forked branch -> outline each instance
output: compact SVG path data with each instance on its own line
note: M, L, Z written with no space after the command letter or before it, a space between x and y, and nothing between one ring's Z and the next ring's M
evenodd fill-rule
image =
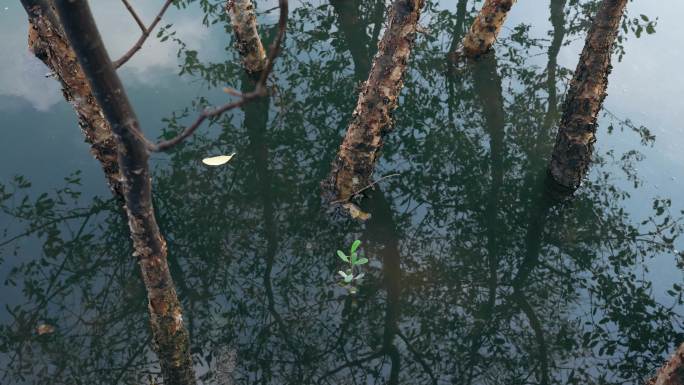
M127 0L122 0L122 1L142 31L141 35L134 45L120 58L113 62L113 66L117 69L127 62L134 54L142 48L142 46L156 26L161 20L164 14L172 3L174 0L166 0L166 1L157 15L152 22L149 27L146 27L131 5Z
M279 4L280 12L278 26L278 34L270 47L265 68L261 73L260 77L253 91L241 94L237 94L240 98L239 100L225 104L221 106L205 110L199 114L195 121L174 138L156 143L152 143L146 140L146 146L149 151L154 152L164 151L180 143L192 135L201 125L206 119L216 117L232 109L237 108L254 99L265 96L268 94L266 83L269 75L272 71L275 59L280 51L282 42L285 36L288 11L288 0L279 0Z
M122 1L127 9L138 25L143 33L144 33L148 30L147 29L144 23L135 11L134 9L128 1L129 0L122 0Z

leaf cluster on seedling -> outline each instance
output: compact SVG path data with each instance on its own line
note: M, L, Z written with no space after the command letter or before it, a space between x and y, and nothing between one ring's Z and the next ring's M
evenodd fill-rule
M354 281L360 280L364 277L364 273L355 274L355 267L368 263L368 259L363 257L360 258L357 251L361 243L361 240L355 240L352 244L348 255L341 250L337 250L337 256L345 262L349 264L349 269L337 271L342 278L344 284L348 285L353 293L356 291L352 285Z

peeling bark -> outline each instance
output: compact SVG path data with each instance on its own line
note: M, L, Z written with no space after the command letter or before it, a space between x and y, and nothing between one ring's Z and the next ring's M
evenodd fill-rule
M403 85L403 77L416 33L416 29L423 0L395 0L389 15L389 24L379 45L379 50L374 59L368 79L363 85L345 137L332 166L332 170L329 180L324 182L324 188L330 190L338 201L347 201L359 190L369 185L376 161L383 144L383 137L391 131L391 113L397 106L399 94Z
M243 65L248 73L253 74L257 74L264 70L266 66L266 53L258 33L256 18L253 4L251 0L229 0L226 7L234 32L236 39L236 46L242 58Z
M648 381L646 385L684 385L684 344L681 344L670 359L660 368L656 376Z
M183 320L181 308L169 270L166 243L159 230L152 205L150 171L148 165L149 157L137 118L103 44L86 0L57 0L55 4L64 29L91 87L92 91L112 129L118 144L118 159L122 175L122 184L125 201L125 206L134 247L134 254L138 259L149 302L150 323L154 342L154 348L158 356L165 385L196 384L190 351L189 336ZM38 3L46 3L40 0L34 0Z
M464 55L471 58L475 58L489 51L496 39L504 23L509 11L515 2L515 0L486 0L486 1L472 25L469 31L463 40L460 49Z
M603 0L590 28L587 38L565 100L563 114L558 131L550 165L550 172L556 182L570 189L577 189L588 170L593 151L598 114L605 98L609 74L611 70L611 55L614 42L617 36L621 18L628 0Z
M120 172L117 159L117 146L110 126L104 117L102 111L93 94L74 52L68 42L52 9L48 7L44 9L35 5L35 1L22 1L29 18L28 45L32 53L48 67L61 84L64 97L73 107L78 117L80 127L86 141L90 146L90 152L100 163L109 186L114 195L119 198L123 197Z

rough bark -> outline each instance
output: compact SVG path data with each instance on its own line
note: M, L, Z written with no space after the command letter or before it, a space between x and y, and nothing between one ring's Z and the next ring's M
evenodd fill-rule
M374 58L368 80L364 83L343 142L333 163L331 176L324 187L330 189L339 201L347 201L359 190L369 185L376 161L383 144L383 138L391 129L391 113L396 108L403 83L403 79L414 38L423 0L395 0L389 15L389 24L379 45L378 53Z
M29 31L28 45L33 54L44 63L61 83L64 97L73 107L78 117L79 125L92 154L100 163L105 175L108 185L116 197L122 198L121 174L119 168L117 158L117 146L110 127L103 115L100 107L94 97L81 67L58 22L55 14L45 1L45 7L39 6L36 1L21 0L29 17Z
M154 343L154 348L158 356L165 385L182 384L196 384L190 352L188 333L183 321L181 308L170 273L167 258L166 243L158 228L151 199L151 179L148 164L148 155L135 113L129 102L124 89L103 44L86 0L56 0L55 4L67 37L73 48L95 96L111 126L118 144L118 159L122 175L122 184L125 201L125 206L134 247L134 254L138 259L149 301L150 322Z
M264 70L266 66L266 53L258 33L255 10L251 0L229 0L227 4L226 9L232 25L236 40L236 46L242 58L243 65L248 73L257 74Z
M684 344L681 344L670 359L661 367L655 377L651 379L647 382L647 385L684 385Z
M609 74L611 70L611 54L613 45L618 33L620 22L627 0L603 0L590 28L585 44L567 94L550 165L550 172L556 182L570 189L575 189L579 186L589 167L593 151L598 114L605 98Z
M509 11L515 2L515 0L486 0L478 15L472 25L469 31L463 40L461 50L464 55L471 58L475 58L487 52L493 45L504 23Z

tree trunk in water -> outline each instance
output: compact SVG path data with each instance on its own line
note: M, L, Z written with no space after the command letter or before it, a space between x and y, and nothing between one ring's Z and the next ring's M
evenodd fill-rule
M260 38L258 32L255 13L253 4L251 0L228 0L226 10L229 16L236 38L236 46L242 58L244 67L248 73L253 74L259 73L265 69L266 63L266 54Z
M514 0L486 0L486 1L472 25L468 33L463 40L461 50L464 55L471 58L475 58L487 52L493 45L506 19L508 12L516 1Z
M647 382L647 385L684 385L684 344L681 344L670 359L660 368L656 376Z
M123 200L123 193L120 172L117 159L117 145L112 133L109 123L105 120L100 107L94 97L86 78L76 57L63 32L56 16L49 5L39 6L36 1L21 0L29 17L29 34L28 45L33 54L47 66L61 83L64 97L73 107L79 119L79 125L94 157L100 162L109 186L115 196Z
M595 138L597 117L606 95L609 74L611 70L611 55L613 44L617 36L622 14L628 0L603 0L590 29L577 67L566 97L563 114L558 131L550 165L550 172L556 182L570 189L576 189L580 184L588 169L591 160Z
M344 140L333 163L330 179L324 183L340 201L347 201L359 190L369 184L378 154L383 144L383 138L391 129L391 112L396 108L399 94L403 84L402 80L415 37L418 20L424 0L395 0L389 15L389 24L379 45L379 51L374 59L368 79L363 86Z
M93 92L113 130L119 149L118 158L121 171L126 210L135 251L133 255L138 258L149 301L150 321L155 349L158 356L165 385L196 384L189 344L189 335L183 321L181 308L168 267L166 243L159 231L152 204L151 193L151 179L148 164L149 157L136 117L104 46L86 0L56 0L56 6L67 37L76 54Z

